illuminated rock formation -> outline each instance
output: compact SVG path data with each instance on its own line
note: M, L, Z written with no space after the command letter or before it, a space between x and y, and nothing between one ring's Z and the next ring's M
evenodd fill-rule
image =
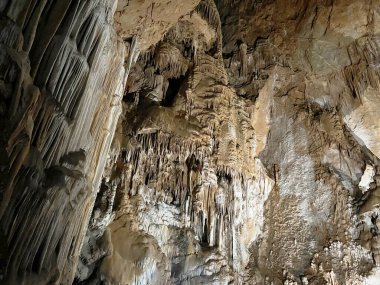
M380 204L380 114L377 110L380 106L380 14L378 1L228 0L155 1L121 0L52 1L40 0L3 0L0 4L0 195L0 281L5 284L366 284L380 284L379 208Z

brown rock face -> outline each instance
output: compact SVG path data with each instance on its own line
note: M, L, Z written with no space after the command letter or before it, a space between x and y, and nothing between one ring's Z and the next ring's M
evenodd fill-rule
M0 6L0 284L315 284L380 284L379 208L380 204L380 80L380 2L376 0L332 0L328 1L284 0L251 1L219 0L169 1L123 0L53 1L3 0Z

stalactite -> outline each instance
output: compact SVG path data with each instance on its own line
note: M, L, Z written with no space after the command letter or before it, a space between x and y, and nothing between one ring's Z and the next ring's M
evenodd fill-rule
M206 0L202 0L199 4L196 9L196 11L202 15L210 25L210 26L214 28L220 33L220 20L218 12L215 5L213 1Z
M376 107L380 83L376 4L359 1L326 3L298 1L295 6L283 1L190 0L147 3L139 1L93 0L84 1L0 0L0 92L0 158L7 157L0 165L0 284L71 284L76 274L76 283L165 284L290 284L314 282L337 284L342 280L349 283L365 283L372 267L379 262L378 215L379 193L378 129ZM186 5L195 10L181 13ZM359 20L346 12L354 10Z
M133 37L131 45L129 51L128 59L126 67L125 75L124 80L124 86L126 86L128 78L132 65L136 62L138 58L140 53L140 49L139 49L137 37Z
M167 43L162 43L156 52L154 60L156 69L159 68L168 78L174 77L178 77L185 74L188 68L189 62L185 59L180 51L175 47Z
M23 282L23 276L40 274L40 283L59 280L65 285L72 281L83 238L84 228L88 221L91 207L104 167L103 162L106 158L120 111L121 96L108 96L121 92L123 73L123 50L112 27L112 19L115 6L113 1L62 2L24 1L25 7L20 6L21 0L8 5L6 15L18 24L2 27L0 39L20 67L15 79L17 83L11 97L10 115L14 120L14 129L8 140L8 155L10 159L10 175L7 188L2 190L1 225L8 241L9 248L8 267L5 281L11 284ZM86 149L85 158L78 154L78 149ZM7 29L12 29L12 33L6 36ZM109 120L102 119L110 112ZM1 73L6 75L9 71L2 69Z
M245 77L247 77L248 69L247 49L247 45L244 43L242 44L241 44L239 48L240 62L240 76Z

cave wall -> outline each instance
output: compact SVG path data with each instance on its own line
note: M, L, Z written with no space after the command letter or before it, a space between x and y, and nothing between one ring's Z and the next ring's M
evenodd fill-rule
M3 276L8 276L6 283L17 284L23 281L29 284L56 282L68 285L73 279L82 242L101 177L118 118L121 112L120 102L123 92L125 45L117 36L113 27L113 17L116 7L114 1L1 1L1 92L2 158L8 158L2 172L2 197L0 211L2 239L5 255L3 259Z
M152 282L183 284L222 284L226 283L285 284L362 284L377 277L365 277L376 266L377 252L377 196L378 159L374 142L378 121L371 110L367 120L361 110L375 108L375 103L362 108L363 100L377 101L377 12L375 3L321 2L296 1L289 8L284 1L216 1L216 8L211 1L202 1L190 17L184 17L168 32L160 43L141 55L128 80L125 101L126 115L119 127L121 152L114 169L109 173L109 187L116 191L115 219L107 230L108 257L98 263L100 276L115 283L137 277L136 285ZM134 269L123 274L115 265L132 262ZM358 19L348 19L347 13L355 10ZM125 251L129 248L143 248L134 254ZM122 238L128 233L135 237L125 242ZM370 90L370 98L364 100L364 94L366 89Z
M191 15L183 17L176 25L169 30L162 41L141 55L138 61L131 71L127 84L128 93L124 100L125 114L117 132L121 151L114 167L107 172L103 198L114 194L114 219L96 244L94 240L99 231L96 221L98 214L93 216L94 226L86 235L93 245L82 252L77 278L85 284L90 280L102 279L114 284L120 283L133 284L227 284L236 280L243 280L244 269L249 260L248 246L258 235L263 224L263 204L274 182L267 174L260 162L254 158L255 154L252 146L256 141L251 121L253 109L249 102L240 101L234 90L229 87L222 56L221 25L215 4L211 1L202 1ZM100 206L99 213L105 214L109 208ZM104 259L93 258L103 251Z
M159 39L151 39L151 34L158 30L163 33L181 16L192 10L198 1L190 1L179 10L171 14L170 20L160 12L172 9L179 1L170 1L156 5L154 10L159 15L145 22L143 30L130 27L140 27L132 16L121 28L119 22L131 15L142 18L149 13L134 1L30 1L5 1L0 2L1 22L1 81L0 110L1 138L0 142L1 172L1 203L0 210L1 232L0 279L7 284L46 284L51 283L72 284L85 235L107 161L112 163L109 153L119 116L122 112L121 102L129 72L145 43L154 44ZM155 4L150 3L151 16Z
M251 246L251 258L248 273L258 284L361 284L367 284L372 277L365 278L372 267L378 266L377 235L377 192L379 188L378 144L374 142L378 135L379 119L373 110L379 97L379 75L378 71L379 53L379 14L377 1L290 1L264 1L252 4L243 2L229 6L219 0L219 9L224 26L223 31L225 65L230 76L230 81L240 96L255 100L256 113L265 115L270 107L270 116L267 126L269 130L265 138L265 146L259 156L266 169L271 169L276 182L265 206L265 226L260 240Z
M380 255L378 233L380 175L379 124L379 2L375 0L330 0L325 1L285 0L245 1L225 0L179 1L95 0L87 1L5 0L0 2L0 75L0 159L0 281L8 284L174 284L378 284Z
M100 263L100 276L115 283L138 276L136 284L146 284L150 282L182 284L353 284L376 284L378 259L377 223L379 175L377 143L378 127L377 103L379 93L378 76L378 3L366 1L294 1L278 1L215 1L201 1L189 18L184 17L168 32L160 43L141 55L128 80L125 100L126 116L120 126L122 152L110 177L116 191L115 219L107 230L111 254ZM122 276L114 264L131 261L138 267ZM128 248L144 248L141 252L130 255L124 251ZM135 238L125 243L120 238L131 232Z

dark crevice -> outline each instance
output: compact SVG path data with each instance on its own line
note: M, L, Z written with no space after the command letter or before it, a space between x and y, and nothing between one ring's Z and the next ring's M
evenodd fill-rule
M171 107L173 104L175 98L179 92L181 87L186 80L187 75L183 76L178 77L180 78L172 78L168 79L168 83L169 82L167 90L161 105L165 107Z
M201 242L203 246L204 245L208 245L208 221L206 217L205 221L203 233Z
M219 51L218 47L218 43L217 40L209 50L205 51L206 54L214 57L215 56L217 55Z
M32 271L36 273L39 273L41 269L40 267L41 265L41 260L44 248L45 248L45 240L40 246L37 252L35 257L34 258L32 265Z

